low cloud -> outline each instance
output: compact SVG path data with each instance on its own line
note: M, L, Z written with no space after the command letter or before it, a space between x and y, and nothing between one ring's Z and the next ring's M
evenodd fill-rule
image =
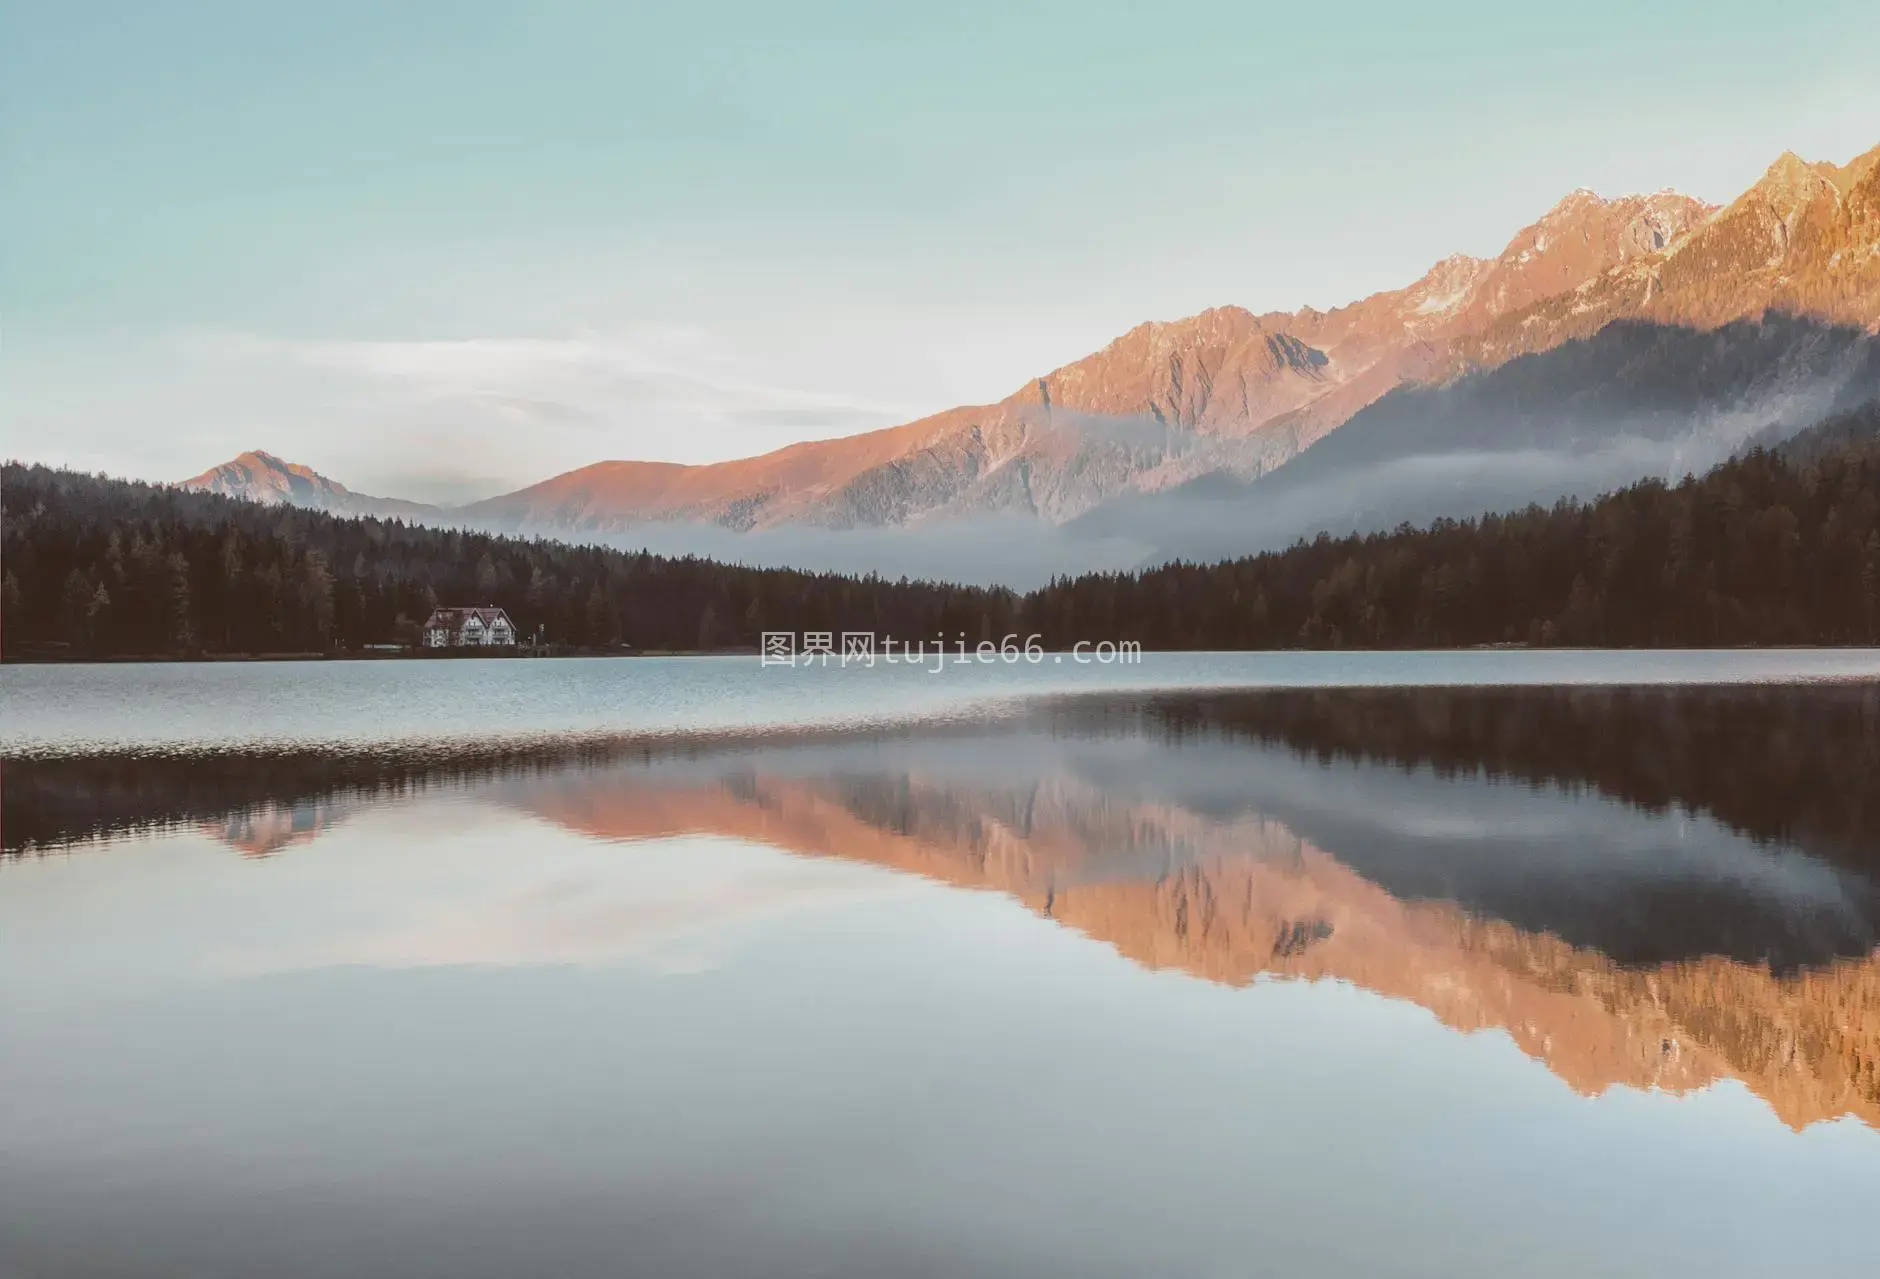
M365 341L285 338L241 332L195 331L166 342L133 408L100 406L112 418L132 410L153 429L175 422L181 437L167 447L191 453L156 472L156 478L181 478L247 448L263 448L314 467L362 493L449 504L502 493L594 461L621 458L701 462L768 451L807 438L845 435L915 417L907 407L767 379L706 330L652 327L622 332L553 337Z
M742 533L718 525L653 523L607 533L583 535L583 539L629 551L645 550L668 556L698 555L726 563L896 578L904 577L1024 590L1044 585L1057 575L1128 569L1154 552L1151 544L1125 536L1082 537L1033 517L1013 514L926 521L899 527L848 529L777 527ZM567 532L546 527L520 531L567 539Z
M1312 466L1312 453L1252 484L1203 484L1113 503L1070 526L1082 538L1126 536L1155 548L1150 559L1208 561L1278 550L1322 532L1337 536L1388 531L1404 523L1422 527L1439 518L1470 519L1568 499L1590 500L1648 478L1675 483L1688 474L1701 475L1751 445L1771 445L1834 410L1839 386L1824 382L1724 410L1690 414L1671 429L1662 418L1600 423L1596 438L1565 417L1517 435L1510 431L1457 429L1462 439L1512 435L1505 447L1433 447L1397 456L1340 458L1338 466Z

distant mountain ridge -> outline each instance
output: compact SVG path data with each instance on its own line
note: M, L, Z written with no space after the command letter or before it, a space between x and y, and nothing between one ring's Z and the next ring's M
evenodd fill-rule
M1786 152L1742 195L1654 253L1637 256L1575 287L1496 318L1454 348L1450 372L1493 365L1519 354L1548 349L1574 337L1587 336L1622 317L1708 329L1773 310L1870 330L1880 326L1880 145L1842 166L1805 160Z
M658 519L709 522L744 530L791 524L844 528L902 524L926 518L1014 512L1062 523L1123 492L1156 491L1217 470L1250 478L1277 466L1400 382L1433 376L1452 337L1551 292L1575 286L1696 226L1712 207L1674 192L1607 200L1577 191L1523 231L1494 259L1448 257L1414 284L1337 310L1259 315L1230 305L1180 320L1140 324L1097 353L1033 380L996 405L961 407L885 431L798 445L763 456L707 466L606 461L467 508L465 513L496 526L607 532Z
M1862 329L1773 312L1708 330L1629 319L1615 321L1591 335L1441 384L1402 386L1359 412L1280 469L1247 483L1217 474L1164 492L1121 496L1079 517L1068 528L1084 538L1131 536L1153 550L1146 559L1206 561L1284 547L1322 532L1343 536L1550 504L1562 497L1591 498L1652 476L1670 480L1703 472L1750 446L1778 444L1799 430L1880 400L1880 339Z
M358 493L304 465L290 463L262 450L249 450L222 464L180 483L179 487L247 499L266 505L284 504L342 515L415 518L435 517L443 513L437 506Z
M450 509L367 496L265 454L249 454L185 483L246 497L358 514L388 514L559 536L620 534L650 524L702 524L743 532L783 528L867 529L1011 514L1061 525L1116 501L1176 488L1202 477L1245 482L1274 472L1402 385L1442 385L1583 339L1622 319L1708 331L1776 309L1870 333L1880 322L1880 146L1842 167L1781 156L1752 188L1722 209L1673 191L1606 199L1578 189L1513 237L1496 258L1445 258L1413 284L1334 309L1263 314L1226 305L1177 321L1140 324L1098 352L1028 382L998 404L955 408L904 425L710 465L605 460L498 497ZM1586 388L1563 385L1550 391L1570 398Z

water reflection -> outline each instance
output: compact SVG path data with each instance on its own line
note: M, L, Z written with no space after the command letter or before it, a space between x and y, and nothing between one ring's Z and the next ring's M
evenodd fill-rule
M1065 699L979 726L736 740L596 743L488 753L285 753L188 759L115 757L27 760L6 767L5 846L18 856L150 826L196 825L245 855L316 856L319 834L359 810L438 790L500 805L599 840L633 841L700 832L997 891L1144 964L1239 986L1259 976L1336 979L1421 1005L1456 1030L1498 1028L1575 1089L1593 1095L1617 1085L1681 1092L1736 1078L1794 1127L1847 1114L1880 1125L1880 703L1871 685L1696 690L1387 690Z

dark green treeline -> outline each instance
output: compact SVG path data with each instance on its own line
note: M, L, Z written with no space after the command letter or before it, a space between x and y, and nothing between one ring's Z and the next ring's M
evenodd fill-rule
M1174 564L1136 573L1083 575L1022 595L1003 590L773 570L327 515L15 464L5 467L0 614L9 658L49 652L91 657L342 651L410 640L434 604L500 604L528 636L541 625L552 642L581 648L702 649L755 645L761 630L873 631L901 639L965 635L969 643L1036 634L1047 648L1101 640L1136 640L1149 649L1384 648L1514 644L1580 646L1701 646L1874 643L1880 640L1880 448L1870 410L1776 452L1756 451L1675 487L1648 481L1601 499L1365 537L1323 538L1282 551L1209 566Z
M1010 593L723 565L712 562L406 525L398 520L354 519L41 468L9 465L0 480L4 509L4 639L9 657L35 645L62 644L86 656L314 652L416 640L418 627L435 605L493 604L506 608L526 638L542 627L550 643L586 648L705 649L755 644L759 630L829 629L834 618L849 629L918 634L979 632L1013 611Z

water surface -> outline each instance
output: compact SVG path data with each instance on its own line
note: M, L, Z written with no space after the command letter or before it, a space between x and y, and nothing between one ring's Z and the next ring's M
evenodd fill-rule
M1365 689L1257 669L1264 689L1084 687L1077 696L931 702L897 718L836 682L782 733L647 733L643 701L585 707L570 732L451 747L314 708L309 739L94 699L91 725L9 754L0 824L0 1275L619 1275L1872 1274L1880 1258L1870 1207L1880 1176L1880 797L1880 683L1720 679L1756 654L1680 665L1697 683L1586 679L1549 686L1447 687L1441 658L1377 664ZM643 663L438 663L456 681L477 668L592 682ZM208 680L277 680L256 666L213 669ZM700 693L690 725L725 714ZM170 667L119 687L166 688Z
M134 747L142 749L459 742L593 735L873 724L973 715L1042 694L1156 689L1281 687L1698 684L1880 677L1880 649L1649 651L1498 650L1380 653L1153 653L1135 663L1079 664L1072 654L1041 654L1038 662L852 666L763 667L756 657L558 659L554 660L257 662L0 666L0 698L7 710L0 743L7 756Z

